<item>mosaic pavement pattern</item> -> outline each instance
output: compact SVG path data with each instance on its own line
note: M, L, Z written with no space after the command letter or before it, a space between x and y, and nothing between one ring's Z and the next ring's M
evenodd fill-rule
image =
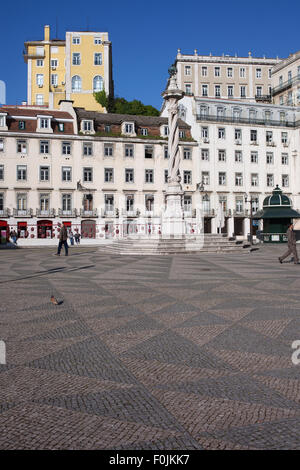
M6 342L7 353L6 364L0 366L0 449L120 449L140 450L223 449L295 449L300 447L300 365L293 365L291 343L300 338L300 267L288 262L279 265L277 258L285 247L264 247L253 253L132 257L105 255L96 248L71 247L69 257L55 257L51 248L3 250L0 254L2 268L0 272L0 338ZM52 294L63 303L57 306L49 302Z

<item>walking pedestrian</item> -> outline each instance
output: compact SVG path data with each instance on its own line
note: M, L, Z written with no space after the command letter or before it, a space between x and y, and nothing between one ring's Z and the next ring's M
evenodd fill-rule
M61 251L62 245L64 245L65 252L65 256L68 256L68 242L67 244L68 234L67 229L64 223L63 222L63 226L62 226L60 231L58 249L56 255L59 256Z
M75 234L75 240L77 245L81 244L80 243L80 239L81 235L77 232Z
M287 257L291 254L293 254L293 256L294 264L298 264L299 262L297 250L296 245L296 237L295 232L293 229L294 227L292 222L288 227L287 232L288 246L288 250L280 257L278 258L280 263Z
M72 231L70 229L69 236L70 242L73 247L74 244L74 236Z
M10 236L14 244L17 244L17 234L15 230L14 230L10 232Z

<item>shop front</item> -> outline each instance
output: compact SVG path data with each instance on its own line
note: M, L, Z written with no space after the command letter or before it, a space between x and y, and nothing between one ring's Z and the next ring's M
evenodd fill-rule
M17 225L17 230L18 238L27 238L28 236L27 226L27 222L18 222Z
M37 223L37 237L40 238L45 239L49 239L53 238L53 225L52 221L48 220L39 220Z
M0 242L1 244L5 244L9 239L9 226L7 222L2 220L0 220Z

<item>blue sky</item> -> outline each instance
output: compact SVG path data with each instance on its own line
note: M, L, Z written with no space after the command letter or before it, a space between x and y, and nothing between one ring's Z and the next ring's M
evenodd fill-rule
M18 104L27 97L26 86L26 67L22 54L24 41L43 39L43 25L48 24L52 27L51 38L56 35L56 23L58 23L58 38L64 38L65 31L84 30L88 29L98 31L108 31L113 49L113 70L115 85L115 94L130 100L135 98L160 109L161 103L161 93L165 87L168 75L167 70L175 58L178 47L185 53L192 54L196 47L199 54L208 54L219 55L224 54L247 56L249 50L254 56L284 57L300 49L299 30L300 2L287 0L279 5L274 1L266 0L246 2L234 1L188 1L166 0L138 1L84 2L76 0L55 2L27 1L16 0L12 2L1 2L0 80L5 80L7 87L6 104Z

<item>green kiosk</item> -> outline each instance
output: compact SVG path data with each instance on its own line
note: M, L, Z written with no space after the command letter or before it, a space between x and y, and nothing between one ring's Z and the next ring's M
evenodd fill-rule
M253 219L263 219L263 230L260 234L259 238L266 243L281 243L287 241L286 232L289 224L295 219L300 218L300 214L295 210L291 208L291 199L286 195L282 194L282 190L277 185L270 196L266 197L263 202L263 209L254 214L253 215Z

